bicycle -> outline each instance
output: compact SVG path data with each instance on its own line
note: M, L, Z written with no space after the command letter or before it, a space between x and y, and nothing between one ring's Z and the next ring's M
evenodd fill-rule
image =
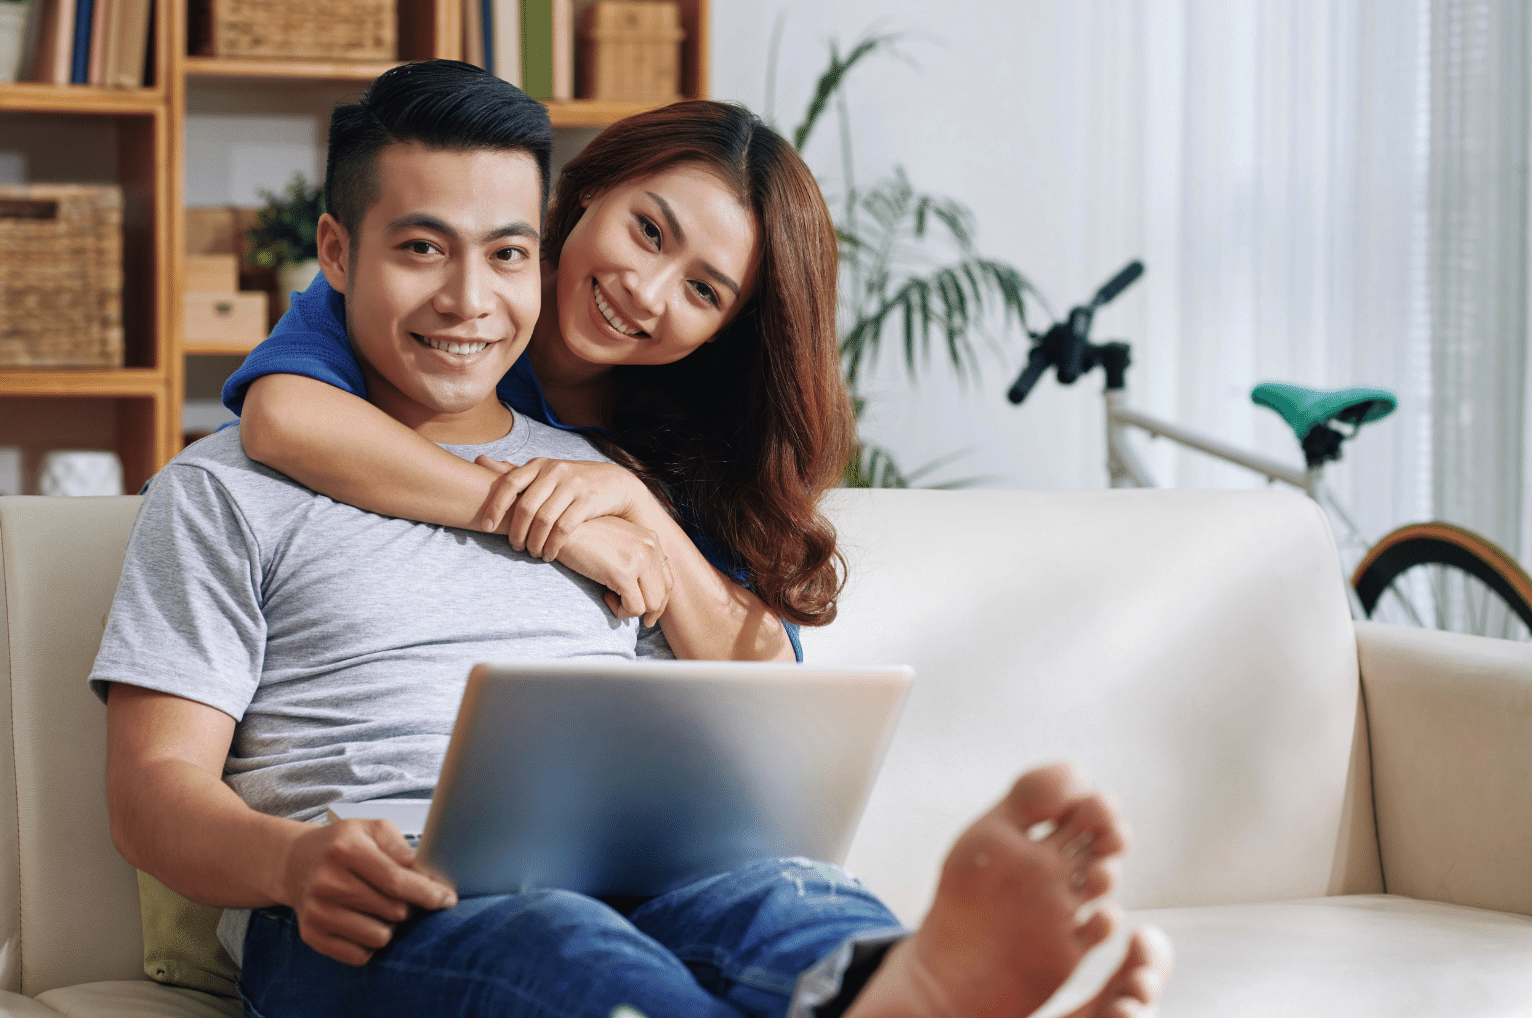
M1410 524L1394 530L1377 542L1366 541L1323 477L1326 464L1340 458L1343 444L1365 424L1381 421L1394 411L1398 400L1389 390L1359 387L1327 391L1268 381L1252 388L1252 402L1277 412L1293 430L1306 460L1302 470L1128 407L1125 373L1131 362L1130 344L1118 340L1094 345L1089 336L1095 312L1115 298L1144 272L1142 262L1133 261L1100 288L1089 303L1071 309L1067 317L1040 334L1034 332L1026 366L1007 394L1011 403L1020 404L1050 367L1061 385L1070 385L1099 366L1105 375L1108 476L1112 487L1155 487L1153 479L1128 441L1128 429L1137 429L1253 471L1269 480L1296 486L1326 509L1341 548L1358 547L1364 550L1347 587L1354 617L1532 642L1532 579L1509 555L1481 535L1441 522Z

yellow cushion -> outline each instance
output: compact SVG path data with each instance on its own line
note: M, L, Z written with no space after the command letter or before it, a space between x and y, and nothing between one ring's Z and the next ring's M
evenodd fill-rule
M235 997L239 969L217 938L217 928L222 915L222 909L191 902L143 871L138 873L144 952L144 971L153 980L225 997Z

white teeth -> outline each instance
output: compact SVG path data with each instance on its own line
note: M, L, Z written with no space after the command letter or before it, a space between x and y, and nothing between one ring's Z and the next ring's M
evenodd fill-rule
M478 342L474 341L464 342L441 341L427 336L418 337L427 345L447 353L456 354L471 354L479 352L488 346L489 342Z
M606 321L614 328L625 335L636 335L640 330L627 326L610 307L604 299L598 284L593 279L592 284L596 304Z

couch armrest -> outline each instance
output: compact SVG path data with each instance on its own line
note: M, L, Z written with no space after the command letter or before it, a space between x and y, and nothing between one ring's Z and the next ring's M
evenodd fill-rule
M1356 625L1359 659L1370 733L1375 810L1386 891L1417 898L1532 915L1532 878L1528 877L1527 860L1532 857L1532 677L1532 645L1363 622Z

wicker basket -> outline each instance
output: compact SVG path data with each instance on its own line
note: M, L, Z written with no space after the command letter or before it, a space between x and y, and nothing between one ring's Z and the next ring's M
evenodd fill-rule
M116 185L0 185L0 368L121 367L123 363L122 290L122 194Z
M332 60L337 61L393 61L396 53L396 0L191 0L189 29L192 53L200 55L239 58Z
M680 46L686 34L680 26L680 5L672 0L598 0L585 10L580 42L583 98L629 100L659 103L676 102L680 97Z

